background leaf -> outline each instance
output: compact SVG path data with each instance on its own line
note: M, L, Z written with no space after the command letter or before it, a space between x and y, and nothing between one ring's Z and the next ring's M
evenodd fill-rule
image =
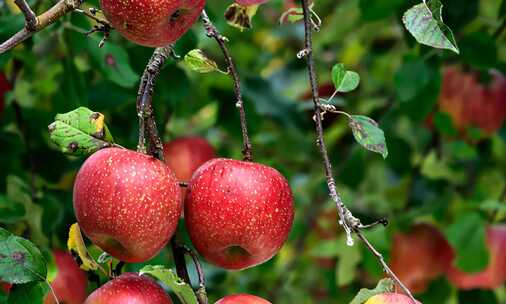
M349 124L352 130L354 136L357 142L361 144L365 149L381 154L385 159L388 155L388 151L385 138L384 133L378 126L378 125L375 121L368 117L360 115L352 115Z

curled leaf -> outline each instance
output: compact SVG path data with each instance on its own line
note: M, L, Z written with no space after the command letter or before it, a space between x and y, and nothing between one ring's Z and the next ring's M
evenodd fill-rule
M95 270L99 268L99 266L91 256L88 252L81 233L78 223L75 223L71 225L69 232L69 237L67 243L68 248L74 255L78 255L82 263L80 266L83 270Z
M257 11L259 5L255 5L243 6L237 3L234 3L228 7L225 12L225 18L228 24L242 31L246 29L251 29L252 25L251 20L255 15Z
M184 58L184 63L191 69L198 72L203 73L207 73L219 70L219 69L216 63L205 55L200 49L194 49L187 53Z

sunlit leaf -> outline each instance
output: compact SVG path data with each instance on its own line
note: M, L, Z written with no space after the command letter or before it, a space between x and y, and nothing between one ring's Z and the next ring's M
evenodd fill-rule
M414 6L404 13L403 21L406 28L414 37L419 43L438 48L451 50L457 53L460 53L454 37L449 27L444 24L442 18L442 10L443 6L439 0L428 0L420 4Z
M156 278L169 287L171 291L175 293L179 299L183 304L198 304L197 299L195 294L191 286L186 283L180 278L177 275L173 270L165 268L164 266L156 265L158 266L148 265L139 270L139 274L148 274Z
M70 251L78 255L82 263L80 267L85 270L95 270L99 268L99 265L95 261L89 254L83 239L78 223L75 223L70 226L68 241L67 242L67 246Z
M384 134L384 132L379 128L377 123L372 119L366 116L358 115L351 115L349 123L356 141L368 150L381 154L385 159L388 155L388 151Z
M237 3L233 3L226 9L225 14L225 18L228 24L241 30L242 31L246 29L251 29L252 25L251 20L255 15L258 9L258 5L243 6Z
M211 72L219 70L216 62L210 59L199 49L194 49L187 53L184 58L184 62L186 66L195 71L202 73L206 73Z
M353 71L346 71L343 64L337 64L333 66L331 74L332 74L332 80L335 87L338 92L349 92L357 88L360 82L360 78L359 74Z

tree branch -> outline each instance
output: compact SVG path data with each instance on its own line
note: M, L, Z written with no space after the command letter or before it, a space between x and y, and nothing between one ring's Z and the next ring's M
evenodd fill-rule
M2 54L29 38L35 33L40 31L52 24L64 15L78 8L84 0L61 0L47 11L37 17L26 2L25 0L15 0L15 2L24 14L26 22L24 28L20 31L1 44L0 45L0 54Z
M362 233L362 229L370 227L370 225L362 225L359 219L355 218L351 212L346 207L343 203L341 198L337 191L331 165L324 140L321 114L322 110L319 100L317 78L314 61L312 43L312 33L313 29L318 27L311 20L311 11L308 0L301 0L304 18L305 40L305 48L296 55L299 58L307 57L308 74L310 82L312 97L314 105L314 118L316 125L317 145L320 151L323 161L328 188L330 197L335 201L341 224L347 235L348 241L348 245L352 245L353 241L351 233L354 233L378 259L384 270L401 288L410 298L414 304L417 303L409 290L398 278L391 270L385 262L383 257L372 245ZM382 220L378 223L384 223Z
M239 110L241 126L241 130L243 139L243 149L242 147L243 159L246 161L252 161L253 158L252 153L252 147L247 128L246 118L241 91L241 83L232 58L228 49L224 43L229 40L221 34L210 20L205 10L202 10L201 16L207 36L215 39L219 46L224 56L228 69L228 73L231 77L234 83L234 91L236 98L236 106Z

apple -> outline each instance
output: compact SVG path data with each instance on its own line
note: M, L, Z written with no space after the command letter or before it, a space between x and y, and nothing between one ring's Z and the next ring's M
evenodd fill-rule
M495 289L503 284L506 280L506 225L498 225L496 226L492 226L487 229L487 242L490 252L490 261L488 267L484 270L478 273L466 273L451 265L447 273L449 281L455 286L460 289L468 290L469 289Z
M117 259L127 262L143 262L154 256L163 248L174 233L182 210L178 181L172 171L165 163L150 156L125 149L115 148L106 148L95 153L85 161L78 173L74 184L73 201L76 218L83 232L92 242Z
M204 138L195 136L191 137L184 137L178 138L164 144L163 147L165 161L175 174L179 181L189 181L194 171L204 163L216 156L214 149Z
M391 253L391 259L390 266L392 270L399 278L412 292L417 293L424 292L427 288L430 281L445 273L453 258L453 251L451 247L444 237L437 228L427 224L417 224L408 233L396 233L393 239Z
M162 47L174 42L187 32L199 17L205 5L205 0L128 0L124 1L112 0L100 0L100 5L107 19L116 30L126 38L133 42L144 46L153 47Z
M136 274L138 273L125 273L108 282L92 293L83 304L167 304L172 304L170 297L165 293L164 289L147 276Z
M57 277L50 283L60 303L73 304L82 304L85 300L87 296L87 276L85 271L81 270L70 253L59 250L54 250L53 253L55 259L57 270ZM43 304L51 304L56 303L54 297L51 292L46 297Z
M9 294L11 287L12 289L12 284L4 282L0 282L0 290L2 290L5 294Z
M278 252L287 238L293 224L294 210L292 192L285 178L276 169L257 163L221 158L215 158L202 165L194 174L190 181L185 204L185 212L186 226L193 244L199 253L210 262L218 266L232 270L239 270L255 266L268 260Z
M413 301L407 296L403 294L395 293L383 293L374 296L368 299L365 303L366 304L413 304ZM418 301L416 301L416 304L422 304Z
M2 114L5 107L5 94L12 89L11 85L10 84L7 79L7 78L3 72L0 72L0 114Z
M246 6L257 5L262 4L268 1L269 0L236 0L235 2L240 5L242 6Z
M215 304L271 304L270 302L266 300L256 296L247 294L239 294L235 295L230 295L223 298L217 301Z
M477 127L483 130L487 134L492 134L501 128L506 117L506 78L497 72L490 72L491 82L487 85L481 84L476 73L462 71L461 67L453 66L444 68L442 86L438 103L440 111L446 113L452 118L454 125L458 130L463 131L469 127Z

